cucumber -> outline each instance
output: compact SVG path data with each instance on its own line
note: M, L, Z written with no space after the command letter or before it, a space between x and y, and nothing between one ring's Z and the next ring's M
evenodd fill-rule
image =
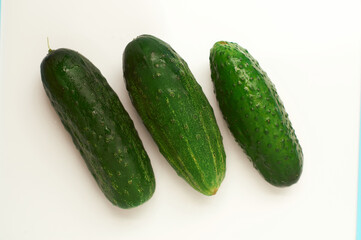
M133 104L157 145L160 151L177 173L191 185L196 190L206 195L212 195L216 193L225 175L225 154L221 135L212 108L202 90L189 69L186 62L166 43L156 37L148 35L141 35L132 41L126 46L123 56L123 67L126 86Z
M300 145L282 102L279 97L273 84L255 59L249 54L247 50L234 43L221 41L214 44L210 52L211 77L213 82L217 99L221 110L230 130L237 141L245 151L255 167L270 184L281 187L284 186L289 186L297 182L301 175L303 164L303 153Z
M155 189L155 180L150 161L131 119L116 94L111 88L101 73L90 61L80 54L72 50L66 49L51 50L41 63L41 78L47 95L66 129L70 134L75 145L80 152L97 183L105 195L113 204L122 208L129 208L137 206L151 198Z

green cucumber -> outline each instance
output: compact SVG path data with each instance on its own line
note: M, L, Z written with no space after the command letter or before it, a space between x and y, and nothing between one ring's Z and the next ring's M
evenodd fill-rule
M158 146L160 151L179 175L183 178L196 190L206 195L212 195L216 193L225 176L225 154L221 135L212 108L202 90L189 69L186 63L168 44L153 36L147 35L142 35L130 42L125 49L123 57L123 64L124 76L131 100L148 130Z
M241 145L252 162L254 166L269 183L276 186L288 186L297 182L301 175L303 163L303 153L300 145L282 102L279 97L273 84L254 58L246 50L235 43L221 41L214 44L210 52L211 77L214 84L215 91L219 106L228 125L237 142Z
M90 61L80 54L72 50L66 49L51 50L41 63L41 78L47 95L66 129L70 134L75 145L80 152L101 190L112 203L122 208L129 208L137 206L151 198L155 189L155 180L150 161L131 119L116 94L111 88L101 73Z

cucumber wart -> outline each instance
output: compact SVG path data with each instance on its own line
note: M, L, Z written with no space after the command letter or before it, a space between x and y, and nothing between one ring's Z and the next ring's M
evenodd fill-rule
M225 175L225 154L221 135L212 109L205 95L189 69L187 63L165 42L153 36L147 35L142 35L130 42L125 49L123 57L123 67L126 84L132 102L150 133L158 146L160 151L179 175L187 181L193 188L206 195L212 195L216 193Z
M90 61L80 54L72 50L66 49L50 50L48 54L41 63L41 77L47 95L66 129L70 134L76 147L80 152L94 178L105 195L113 204L123 208L129 208L137 206L151 198L155 189L155 180L150 161L131 119L116 94L111 88L101 73Z
M254 167L262 174L266 181L276 186L288 186L297 182L301 175L303 164L303 155L302 150L293 128L283 105L279 97L273 84L255 59L249 54L247 50L234 43L221 41L214 44L210 52L210 57L211 75L220 109L232 133L237 141L245 151L253 163Z

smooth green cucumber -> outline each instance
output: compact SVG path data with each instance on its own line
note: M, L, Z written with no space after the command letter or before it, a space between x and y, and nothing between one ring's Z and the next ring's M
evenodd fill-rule
M212 195L216 193L225 175L225 154L221 135L212 108L202 90L189 69L186 62L166 43L156 37L148 35L142 35L130 42L125 49L123 57L123 67L126 84L131 100L147 128L158 146L160 151L179 175L187 181L193 188L206 195Z
M303 163L303 153L300 145L282 102L279 97L273 84L254 58L246 50L235 43L221 41L214 44L210 52L211 77L215 87L215 91L220 108L232 134L248 155L254 166L269 183L276 186L288 186L297 182L301 175Z
M51 50L41 63L41 78L47 95L66 129L70 134L76 147L80 152L88 167L104 194L113 204L123 208L129 208L137 206L151 198L155 189L155 180L150 161L131 119L118 98L98 69L87 59L77 52L67 49Z

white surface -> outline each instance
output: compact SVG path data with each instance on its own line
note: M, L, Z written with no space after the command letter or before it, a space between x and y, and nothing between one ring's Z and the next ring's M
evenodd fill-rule
M279 0L269 1L126 1L112 0L96 1L2 0L1 59L0 98L1 102L0 209L0 239L56 239L128 239L301 239L355 239L356 213L360 79L360 1L283 1ZM63 47L77 50L91 60L102 72L116 92L133 119L153 165L157 187L153 198L145 204L132 210L125 210L112 206L99 189L47 99L41 83L39 67L47 52L46 37L49 37L52 49ZM227 159L226 177L216 196L206 197L195 191L179 178L159 152L130 102L122 76L122 52L129 41L143 33L152 34L166 41L186 60L213 107L223 136ZM232 137L221 115L211 84L208 58L210 49L217 40L233 41L248 49L272 79L285 105L304 151L304 170L300 182L289 188L279 189L267 184L254 169Z

